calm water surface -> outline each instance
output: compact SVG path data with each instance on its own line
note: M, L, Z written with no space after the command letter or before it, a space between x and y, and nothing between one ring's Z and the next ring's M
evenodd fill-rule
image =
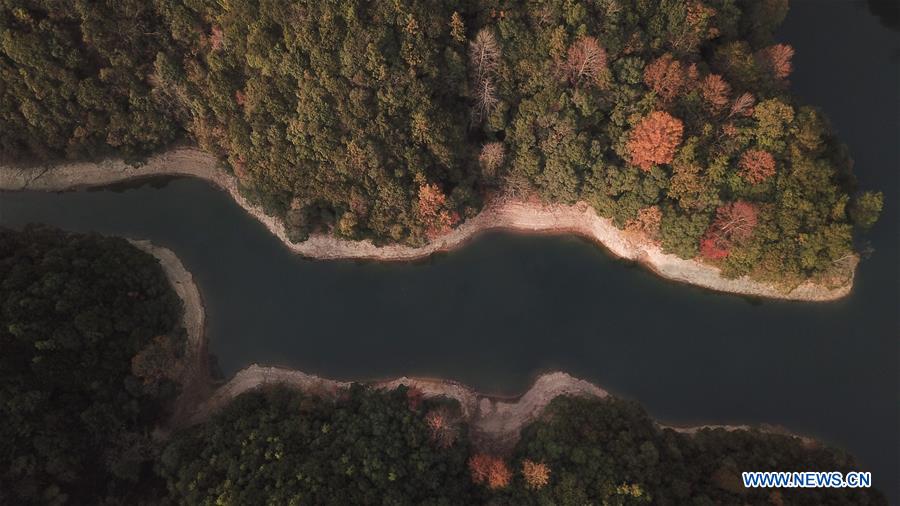
M411 264L308 261L295 256L222 193L200 181L181 179L95 191L0 194L0 224L16 227L28 222L47 222L67 229L148 238L175 251L196 277L207 305L211 348L226 376L253 362L288 366L337 378L362 379L410 374L454 378L486 391L520 393L538 372L559 368L596 382L619 395L640 400L654 416L671 423L740 422L778 424L850 449L874 475L875 483L897 501L900 391L898 335L898 176L898 33L880 25L861 2L796 2L779 36L796 47L794 89L807 103L821 104L852 151L862 183L886 191L885 216L867 238L876 251L860 268L853 296L830 304L759 302L662 281L643 270L612 260L596 247L574 238L490 234L458 252Z

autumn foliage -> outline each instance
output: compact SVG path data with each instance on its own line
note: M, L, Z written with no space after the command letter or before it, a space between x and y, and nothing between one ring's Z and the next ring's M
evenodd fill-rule
M731 90L730 85L720 76L716 74L709 74L703 80L700 85L700 92L703 99L710 107L714 111L721 111L730 101L729 97Z
M569 80L574 86L581 83L596 84L600 79L607 63L607 55L605 50L601 47L596 38L589 36L580 36L568 49L565 69Z
M503 458L485 454L476 454L470 458L469 463L470 474L473 482L477 484L485 484L491 489L499 489L507 487L511 480L512 474Z
M550 474L550 470L548 466L541 462L536 462L529 460L524 460L522 466L522 473L528 489L538 490L546 486L549 482Z
M771 72L773 76L779 79L784 79L788 77L792 71L792 58L794 54L794 50L791 45L783 44L776 44L762 49L757 52L757 58L763 66L764 66Z
M419 190L419 194L417 212L420 219L426 227L426 234L431 238L439 236L448 232L459 221L459 217L454 213L450 213L446 208L446 196L436 184L421 184Z
M701 240L700 245L700 252L703 258L710 260L719 260L728 256L729 250L713 235L708 232L706 233Z
M672 55L667 53L652 61L644 70L644 82L652 90L665 102L670 102L680 94L686 83L686 70L680 62L674 59Z
M712 260L726 258L734 245L746 241L751 237L758 222L758 209L756 205L745 201L737 201L718 207L716 217L704 236L701 240L700 251L703 257Z
M646 236L649 240L656 240L659 234L662 217L662 213L659 206L651 206L639 210L636 218L626 223L626 230Z
M670 163L674 159L675 152L682 139L683 131L682 121L665 112L656 111L643 118L633 130L628 141L627 148L631 157L631 163L648 172L653 165Z
M449 448L456 440L458 434L455 426L452 422L450 414L445 408L439 408L428 412L425 416L426 425L428 426L431 439L441 448Z
M762 183L769 178L775 175L775 162L774 158L769 152L761 150L748 150L742 154L739 162L740 174L747 182L754 184Z

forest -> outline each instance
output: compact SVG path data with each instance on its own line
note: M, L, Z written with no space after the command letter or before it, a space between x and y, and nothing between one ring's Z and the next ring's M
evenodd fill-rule
M886 499L874 489L814 490L745 490L740 475L741 470L830 469L845 471L858 469L852 459L840 451L818 445L810 446L796 438L756 431L701 430L694 436L659 427L637 403L616 399L555 398L540 419L523 428L521 439L509 455L472 448L455 404L421 399L421 392L403 387L390 392L374 391L357 385L333 401L278 387L242 395L204 425L181 433L162 451L161 471L167 481L171 500L178 504L413 504L680 505L749 504L844 505L886 505Z
M184 347L180 331L181 304L155 258L133 247L125 239L66 233L57 229L34 226L18 231L0 228L0 420L0 504L142 504L152 496L154 487L161 489L162 482L153 471L154 442L151 433L177 391L177 384L141 357L160 356L157 349L163 344L174 350Z
M741 470L860 470L851 457L839 450L787 436L756 431L699 430L694 436L659 426L637 403L614 398L596 399L557 397L537 420L525 426L514 449L502 451L474 443L456 400L425 397L421 391L403 386L389 392L357 384L341 391L303 392L282 387L266 387L240 395L204 422L170 432L158 430L168 421L179 384L178 371L186 367L180 303L156 260L123 239L70 233L42 225L16 231L0 228L0 417L0 504L235 504L697 504L736 504L883 505L887 502L877 489L746 490L739 479Z
M120 155L134 160L177 142L192 142L218 155L249 198L283 220L291 240L300 241L315 233L419 246L473 216L491 199L517 198L566 203L588 201L600 215L683 258L697 258L720 267L726 276L745 276L792 285L809 278L841 284L855 264L854 236L875 223L882 205L881 193L859 191L849 155L820 110L797 101L790 93L793 47L773 39L773 31L787 14L788 0L455 0L440 2L297 1L111 0L0 0L0 157L27 162Z

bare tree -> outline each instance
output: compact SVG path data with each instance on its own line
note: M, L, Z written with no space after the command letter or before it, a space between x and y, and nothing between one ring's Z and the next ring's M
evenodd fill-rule
M728 116L729 118L738 114L748 116L752 113L752 109L755 103L755 98L751 93L745 92L734 101Z
M483 28L476 35L469 48L469 56L472 79L472 87L475 99L475 106L473 112L473 123L479 123L490 114L499 101L496 86L494 82L501 57L501 48L494 35L492 30L488 28Z
M502 166L505 156L505 149L503 143L499 142L492 142L483 145L479 158L483 173L483 175L489 178L493 178L497 175L498 169Z
M501 53L501 48L490 28L482 28L476 35L469 48L469 54L470 64L473 71L473 79L477 83L491 76L495 73L500 61Z
M577 39L568 50L566 65L566 72L572 85L577 85L582 82L594 83L599 79L601 72L605 69L607 61L606 51L601 47L596 38L589 36L582 36Z
M476 103L474 112L475 118L479 121L488 116L499 101L496 91L496 87L490 79L483 79L476 85L475 92Z

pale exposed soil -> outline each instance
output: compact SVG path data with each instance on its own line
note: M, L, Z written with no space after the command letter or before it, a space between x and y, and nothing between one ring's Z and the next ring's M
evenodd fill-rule
M192 274L186 269L178 257L169 249L152 244L149 240L129 240L133 245L157 258L171 285L183 304L183 324L187 337L187 344L178 380L181 385L181 391L172 408L171 420L161 430L162 434L168 433L170 426L182 426L200 404L211 395L212 389L205 325L205 310L198 286L194 281Z
M468 424L473 443L480 447L500 451L511 449L517 440L522 427L537 418L553 398L562 395L582 396L604 398L608 393L593 384L561 372L542 374L527 392L516 398L502 398L479 393L462 384L447 380L403 377L391 380L368 382L373 388L392 390L402 385L420 390L425 398L446 397L458 401L463 421ZM243 393L266 386L281 384L315 395L334 396L342 390L350 386L349 382L330 380L298 371L273 367L265 367L254 364L238 372L229 382L218 388L208 400L197 407L188 423L199 423L224 407L233 398Z
M598 386L563 372L553 372L540 375L525 393L517 397L501 397L480 393L463 384L451 380L403 377L390 380L363 382L374 388L392 390L402 385L419 390L425 398L444 397L458 401L461 413L461 421L467 424L472 443L481 451L505 453L513 449L519 438L522 428L539 418L549 403L558 396L572 396L606 398L609 394ZM186 425L201 423L223 408L234 398L244 393L269 386L283 385L309 394L333 398L350 386L350 382L333 380L295 370L253 364L237 373L230 381L220 387L204 402L197 406ZM753 430L798 437L810 448L819 443L810 438L795 435L782 428L766 426L734 425L702 425L690 427L679 427L660 424L660 428L692 435L704 429L723 429L728 431Z
M182 175L200 178L213 183L228 192L239 205L261 222L293 252L316 259L369 259L385 261L397 261L419 259L437 252L455 249L486 230L502 229L534 233L577 234L599 243L615 256L641 263L663 278L695 285L717 291L769 298L814 301L825 301L838 299L849 294L853 284L853 274L844 285L834 288L807 281L795 287L787 288L752 280L746 277L735 279L724 278L716 267L694 260L686 260L663 252L656 244L633 236L615 227L610 220L598 216L592 207L584 203L573 205L546 205L538 203L508 201L491 203L477 216L466 221L457 228L422 247L399 245L378 246L369 241L350 241L324 235L315 235L303 242L293 243L288 239L282 223L251 204L240 194L235 178L219 168L215 157L194 148L177 148L150 158L140 166L131 166L120 160L108 160L98 163L73 163L51 167L23 168L0 166L0 190L19 190L26 189L56 191L88 186L105 185L125 180L161 175Z

